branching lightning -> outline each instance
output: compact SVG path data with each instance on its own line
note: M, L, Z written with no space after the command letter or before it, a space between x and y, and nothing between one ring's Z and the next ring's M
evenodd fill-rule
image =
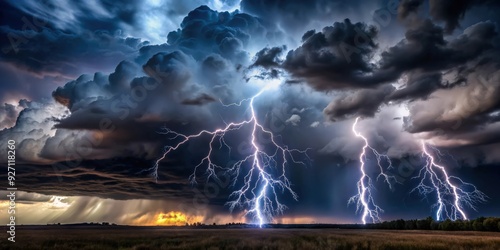
M462 219L467 220L468 218L464 209L468 207L476 210L475 203L486 202L487 196L476 188L473 184L467 183L458 177L449 175L444 166L438 164L431 151L435 151L439 160L444 154L436 148L426 144L422 141L421 145L422 151L422 156L425 160L425 164L413 179L420 179L419 184L411 192L417 191L425 197L435 192L437 197L437 202L432 206L436 208L435 216L436 220L449 219L453 220ZM373 222L377 222L381 221L379 213L383 212L382 208L375 203L372 192L374 188L372 179L367 172L366 164L367 153L372 152L377 160L379 174L377 180L382 177L392 190L392 183L398 182L395 176L388 174L387 171L393 167L391 162L388 156L380 153L370 146L368 139L355 129L359 119L359 116L355 121L352 127L353 133L364 141L364 145L359 156L361 177L357 183L357 194L349 199L349 204L353 203L357 204L357 212L362 212L362 220L365 225L369 219ZM387 161L388 166L385 171L382 164L383 160Z
M384 210L376 204L373 197L372 192L374 189L372 178L366 173L366 165L367 151L371 151L375 156L377 160L377 165L380 171L377 180L382 177L392 190L392 182L397 182L395 177L387 173L383 166L384 159L389 165L387 169L392 168L392 162L388 156L380 153L372 147L370 145L367 138L355 129L359 119L359 116L353 124L352 129L353 133L364 141L364 145L359 156L361 177L357 183L357 194L349 199L349 204L356 203L356 211L362 213L362 223L366 225L368 218L374 223L381 221L380 214Z
M169 135L171 140L181 139L175 146L166 146L164 153L156 162L151 170L154 178L158 179L158 164L172 152L178 149L189 141L204 136L209 136L208 152L195 168L193 173L189 178L191 182L196 183L199 168L206 166L207 180L211 178L219 178L217 174L224 173L232 177L232 187L236 186L239 178L243 178L243 185L238 189L232 192L227 203L231 211L238 207L245 209L245 216L252 216L260 226L273 220L273 216L280 214L286 209L286 205L279 201L278 193L288 192L297 201L298 195L292 190L290 181L287 177L286 168L289 162L305 164L305 161L297 160L297 154L304 154L308 161L307 150L290 149L278 143L275 135L258 121L253 101L273 86L268 84L252 97L233 104L223 105L227 107L232 106L241 106L244 102L249 102L250 118L239 122L227 123L225 127L213 131L203 130L196 134L186 135L167 129L162 133ZM231 151L230 147L224 138L227 133L241 129L248 125L251 129L250 139L251 153L242 159L227 167L219 166L213 159L213 151L225 147ZM260 142L256 134L263 133L269 136L271 145L274 149L269 154Z
M487 197L485 194L480 191L472 184L464 182L459 178L448 174L445 167L436 163L435 157L429 152L428 148L432 149L437 152L440 157L441 151L427 145L422 140L422 155L426 160L426 164L419 172L418 176L414 177L420 179L418 186L413 189L412 192L417 191L425 197L435 191L437 198L437 203L433 206L437 208L435 215L437 221L447 218L453 220L462 219L467 220L468 218L464 210L464 207L469 207L476 210L475 204L479 202L485 202Z

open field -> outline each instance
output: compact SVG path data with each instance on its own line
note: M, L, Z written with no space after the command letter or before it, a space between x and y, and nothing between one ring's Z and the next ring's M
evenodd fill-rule
M254 228L224 229L198 229L154 227L121 227L77 228L53 226L49 227L31 227L27 228L19 227L16 231L16 243L7 242L7 233L0 240L0 249L359 249L383 249L387 250L394 249L483 249L487 250L500 249L500 233L478 232L415 231L411 230L401 231L349 229L259 229Z

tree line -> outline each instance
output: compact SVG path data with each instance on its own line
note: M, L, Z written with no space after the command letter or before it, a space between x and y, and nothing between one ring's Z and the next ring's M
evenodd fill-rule
M436 221L430 216L426 218L418 220L404 220L402 219L371 224L366 225L366 228L375 229L386 229L409 230L434 230L457 231L489 231L500 232L500 218L494 217L480 217L475 219L467 220L457 220L453 221L449 219L442 221Z

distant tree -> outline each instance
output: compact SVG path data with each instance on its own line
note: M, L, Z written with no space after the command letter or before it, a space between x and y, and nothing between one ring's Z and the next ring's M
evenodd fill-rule
M213 226L216 226L216 223L214 221Z
M408 230L412 230L416 229L416 220L407 220L406 219L404 228Z
M364 225L363 224L362 228L369 229L390 229L403 230L405 229L410 230L414 229L425 230L443 230L452 231L456 230L467 231L473 230L478 231L500 231L500 218L490 217L488 218L482 217L472 220L457 220L453 221L450 219L443 221L434 221L432 217L427 217L426 219L416 220L404 220L402 219L390 221L385 221L380 223L376 223ZM356 225L352 225L357 228Z
M500 222L500 219L491 217L484 220L483 223L484 230L489 231L497 231L498 226L498 222Z
M451 230L464 230L464 221L459 219L458 220L452 221L453 229Z
M417 229L424 230L430 230L431 228L431 224L433 221L432 217L428 216L430 217L425 218L427 219L419 220L417 222Z
M438 230L439 228L440 222L436 221L432 221L431 226L431 230Z
M464 220L463 223L463 229L461 230L469 231L473 230L472 223L474 222L470 220Z
M483 224L483 220L481 218L477 218L477 220L476 218L472 224L472 227L474 231L483 231L484 229Z
M446 219L446 220L441 223L440 222L439 228L440 230L451 231L456 230L456 224L452 221L450 219Z
M398 219L400 220L395 221L395 229L400 229L400 230L405 228L405 221L402 219Z

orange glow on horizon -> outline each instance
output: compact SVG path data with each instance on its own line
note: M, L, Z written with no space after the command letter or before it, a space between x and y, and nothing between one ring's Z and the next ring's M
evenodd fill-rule
M181 212L175 211L171 211L167 213L159 213L156 220L155 224L157 225L178 226L182 226L186 224L187 223L191 224L195 222L199 222L201 218L196 218L198 217L193 218L189 217L185 214Z

